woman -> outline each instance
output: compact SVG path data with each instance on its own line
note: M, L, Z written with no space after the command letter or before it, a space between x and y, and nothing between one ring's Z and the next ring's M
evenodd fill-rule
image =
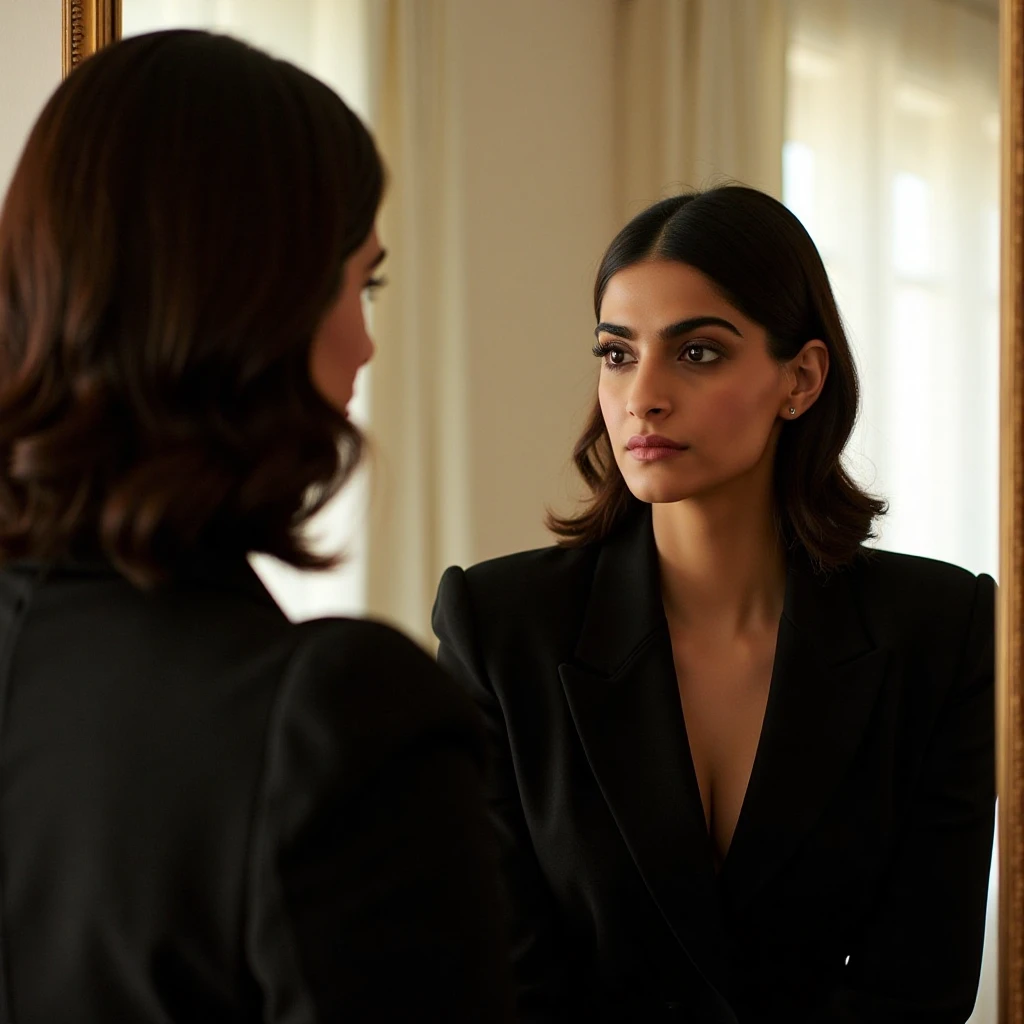
M498 890L481 780L482 745L472 705L415 645L384 626L335 618L291 625L246 564L257 550L312 569L333 562L311 551L300 529L339 487L358 460L361 436L345 417L356 371L373 353L360 306L384 255L374 229L384 172L368 132L333 92L296 68L227 38L177 30L129 39L91 58L58 88L31 133L0 218L0 950L0 1020L18 1022L246 1022L410 1019L477 1022L506 1019L504 955L493 925Z
M454 671L488 718L496 759L489 792L509 901L519 1015L523 1021L638 1020L837 1022L963 1022L971 1012L978 980L993 824L993 581L940 562L865 549L883 505L852 482L840 459L854 422L858 395L854 365L823 265L807 233L782 205L753 189L726 187L664 200L639 215L611 242L595 282L599 400L574 456L594 498L579 515L550 520L561 545L445 573L434 614L442 664Z

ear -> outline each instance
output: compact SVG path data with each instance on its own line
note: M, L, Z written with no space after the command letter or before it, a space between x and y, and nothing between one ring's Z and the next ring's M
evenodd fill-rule
M793 420L804 414L818 398L824 385L829 369L829 355L827 347L821 340L814 339L807 342L796 356L785 364L785 371L789 384L783 407L780 411L780 417L784 420Z

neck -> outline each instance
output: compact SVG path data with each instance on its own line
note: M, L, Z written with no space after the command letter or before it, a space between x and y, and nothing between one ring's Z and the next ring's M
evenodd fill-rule
M684 501L654 505L651 513L658 556L663 600L670 625L676 628L699 628L720 635L736 635L763 628L777 629L785 592L786 562L783 547L774 523L770 486L752 490L744 487Z

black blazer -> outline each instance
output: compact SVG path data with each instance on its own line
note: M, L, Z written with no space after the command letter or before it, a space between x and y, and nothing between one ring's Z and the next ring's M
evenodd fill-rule
M792 556L767 709L749 787L728 855L717 878L685 729L660 591L649 511L643 511L603 545L523 553L444 574L435 610L440 662L457 676L487 717L496 760L489 788L509 906L520 1021L633 1020L843 1022L863 1024L964 1022L972 1010L979 974L994 816L994 581L937 561L879 552L827 577L814 574L805 556Z
M101 563L64 567L42 577L37 566L14 566L0 572L0 912L3 958L0 1019L18 1024L135 1024L416 1020L468 1022L506 1020L506 957L493 928L498 886L482 784L482 736L471 704L419 649L386 626L338 619L291 625L243 561L184 572L180 582L146 596Z

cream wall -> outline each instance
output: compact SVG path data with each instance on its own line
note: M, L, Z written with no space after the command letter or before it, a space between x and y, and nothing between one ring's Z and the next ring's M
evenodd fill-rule
M516 0L457 0L453 60L457 72L456 153L463 181L461 221L465 254L464 310L467 364L465 404L468 433L467 469L471 515L467 538L451 555L466 562L552 542L541 524L545 503L565 505L575 481L568 469L572 445L592 399L597 364L589 352L593 344L592 281L600 257L617 227L614 204L612 110L613 3L609 0Z
M59 83L61 75L61 0L0 0L0 196L4 195L22 147L33 122L48 96Z

